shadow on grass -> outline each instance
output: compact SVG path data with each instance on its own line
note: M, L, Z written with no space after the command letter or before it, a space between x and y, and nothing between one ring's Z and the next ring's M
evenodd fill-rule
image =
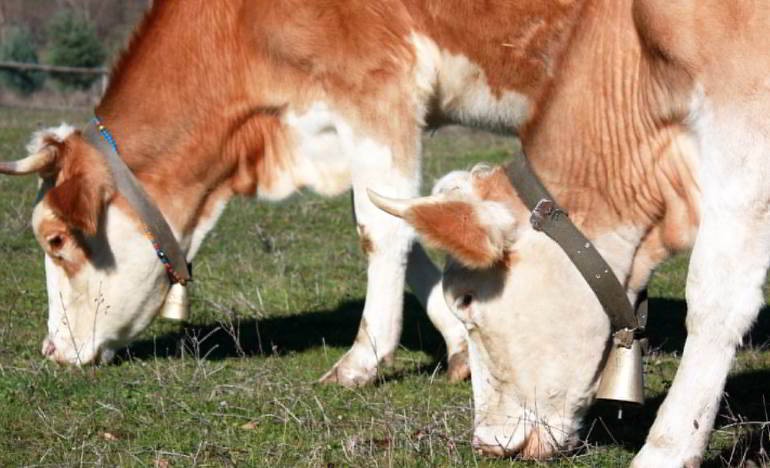
M770 461L766 452L770 447L770 426L768 422L770 411L766 402L766 396L770 399L770 369L745 372L731 376L727 382L724 397L715 426L717 430L730 432L736 442L722 451L707 453L703 466L743 466L748 461L753 461L763 467ZM623 405L623 419L617 419L619 406L611 402L599 401L592 408L586 418L586 435L588 445L619 445L636 453L642 446L666 393L647 399L642 407ZM686 337L685 319L686 315L686 303L681 300L651 298L648 333L651 349L666 353L676 353L681 355ZM760 313L756 323L744 341L747 345L765 346L770 338L770 310L766 306Z
M770 446L770 409L767 404L767 398L770 398L770 370L752 371L731 376L727 382L725 393L715 425L715 430L729 434L731 443L721 450L708 450L702 466L706 467L737 466L748 466L747 462L752 461L758 466L768 466ZM662 394L645 402L641 407L623 406L623 419L617 419L618 406L610 402L598 402L593 406L586 419L587 425L587 444L591 446L620 446L632 452L639 452L665 395Z
M685 301L681 300L658 298L650 298L650 312L648 321L647 334L651 349L666 353L674 353L681 354L686 337L685 319L687 310ZM770 307L765 306L760 312L756 322L748 335L744 340L745 346L765 346L770 340Z
M305 312L290 316L268 318L257 320L252 318L201 324L186 324L177 331L138 341L120 353L121 358L145 360L157 357L180 357L182 346L195 350L196 354L210 360L219 360L239 357L282 354L303 351L324 346L349 348L355 339L364 304L363 300L350 300L342 303L333 310ZM429 372L447 357L443 340L430 322L425 312L412 294L406 294L404 306L404 326L400 345L407 349L426 352L436 362L431 366L424 366L423 372Z
M190 346L191 340L198 340L198 353L210 360L300 352L323 346L349 348L354 340L364 303L360 300L343 302L333 310L306 312L291 316L270 318L260 320L248 319L233 322L234 334L228 333L227 322L188 325L175 332L136 342L121 354L123 358L144 360L159 357L174 357L180 355L181 346ZM765 393L770 391L770 369L737 374L728 379L725 398L715 428L736 432L735 445L717 453L710 452L703 466L739 465L741 460L767 460L764 447L770 445L768 426L763 424L770 413L765 402ZM591 446L620 446L634 452L641 448L665 394L648 399L642 407L623 406L623 419L617 419L618 406L608 402L597 402L587 414L584 437ZM435 360L432 364L398 372L388 372L385 381L397 380L407 374L430 373L446 358L443 340L434 328L414 296L407 294L405 298L405 318L401 345L409 350L424 351ZM680 300L651 298L648 328L651 349L661 352L681 354L686 336L685 322L686 304ZM770 334L770 310L765 307L746 341L755 345L766 343Z

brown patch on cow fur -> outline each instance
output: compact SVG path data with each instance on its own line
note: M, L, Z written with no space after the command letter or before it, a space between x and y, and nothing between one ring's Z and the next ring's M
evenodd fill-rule
M475 175L473 179L473 185L474 191L478 197L484 200L500 202L509 205L519 200L518 196L511 183L503 167L496 167L490 171Z
M517 251L513 250L505 250L500 261L498 265L508 270L509 270L519 261L519 257Z
M359 224L357 227L358 237L359 235L360 246L363 253L368 256L372 254L375 248L372 240L367 231L366 227Z
M468 353L466 350L456 353L449 357L448 364L447 375L449 382L454 383L463 381L469 379L471 372L469 364L469 358Z
M558 59L568 45L568 39L579 13L583 9L584 1L546 2L541 0L468 2L461 0L443 0L439 1L409 1L405 3L418 24L417 30L433 39L440 48L451 53L465 56L484 71L489 87L496 96L510 90L538 98L558 67ZM473 41L468 41L467 18L473 18Z
M72 231L65 223L58 219L52 219L48 218L41 221L38 226L35 226L35 234L41 246L54 263L62 268L67 276L71 278L78 274L88 260L90 253L81 235ZM57 238L56 246L51 244L51 239Z
M103 158L96 150L86 143L78 133L65 140L64 144L59 145L57 156L57 172L55 186L45 195L45 201L57 217L70 227L91 236L96 233L102 213L115 194L114 182Z
M472 206L468 203L460 201L447 202L418 205L408 210L405 216L406 221L414 227L428 244L447 251L465 265L472 268L486 268L494 264L501 259L504 251L495 249L491 244L485 229L478 220Z
M302 114L315 102L323 102L345 119L358 134L367 136L392 149L395 170L409 175L416 173L420 129L414 103L413 66L416 57L409 41L412 19L401 1L365 2L308 2L292 0L286 2L183 0L179 2L155 2L113 70L110 85L96 112L118 141L124 159L171 222L178 230L189 231L208 193L228 183L236 194L253 195L257 190L268 192L281 181L293 180L289 171L295 166L293 148L282 122L287 110Z
M533 428L525 440L520 453L523 458L528 459L541 459L550 455L553 449L551 443L552 438L539 427Z

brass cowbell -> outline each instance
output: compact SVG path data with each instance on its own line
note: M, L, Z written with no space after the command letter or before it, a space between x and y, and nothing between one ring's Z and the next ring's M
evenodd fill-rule
M179 283L174 283L170 288L160 312L160 317L168 320L183 321L187 320L188 316L189 301L187 293L187 287Z
M601 376L599 387L596 398L638 404L644 403L642 357L641 345L638 339L634 339L630 348L613 341L611 349Z

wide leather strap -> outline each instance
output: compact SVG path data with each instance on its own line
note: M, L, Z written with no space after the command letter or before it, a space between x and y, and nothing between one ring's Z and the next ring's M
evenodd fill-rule
M535 229L543 232L558 244L576 267L596 296L610 320L616 340L630 347L634 334L641 328L624 288L610 267L593 245L572 222L565 211L560 208L532 169L526 156L523 152L514 157L505 168L508 177L519 196L532 213L530 221Z
M160 248L159 256L164 254L174 272L175 280L182 284L191 280L191 273L185 256L164 216L137 180L113 146L101 132L97 121L93 121L85 127L82 133L85 139L104 156L115 182L117 189L138 215Z

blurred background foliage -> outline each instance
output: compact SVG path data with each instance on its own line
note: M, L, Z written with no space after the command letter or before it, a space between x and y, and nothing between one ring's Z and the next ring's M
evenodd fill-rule
M91 68L109 67L112 59L121 48L146 9L151 6L152 0L0 0L0 61ZM0 98L10 94L26 98L40 91L52 93L70 93L94 88L94 93L98 93L98 87L93 84L99 80L99 75L82 75L11 70L0 70Z
M0 61L8 61L39 64L35 42L28 28L19 26L10 26L5 32L3 40L0 44ZM42 72L24 71L0 70L0 85L4 86L24 95L28 95L41 89L45 80L45 76Z
M95 26L83 15L74 10L67 9L59 12L51 18L47 26L48 47L47 62L52 65L91 68L99 67L104 63L107 53L97 35ZM64 89L87 89L99 77L95 75L81 75L62 73L52 73L52 77L61 84Z

